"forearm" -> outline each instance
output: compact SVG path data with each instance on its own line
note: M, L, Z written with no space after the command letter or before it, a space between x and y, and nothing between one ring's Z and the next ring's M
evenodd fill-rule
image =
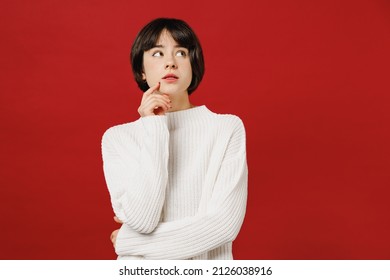
M239 176L233 177L235 186L225 196L217 191L209 203L208 210L193 217L187 218L182 220L164 223L160 223L151 234L140 234L125 226L122 227L118 236L116 244L116 251L118 255L140 255L148 259L187 259L211 250L234 240L240 229L245 215L247 191L247 171L245 165ZM223 195L223 199L217 198Z

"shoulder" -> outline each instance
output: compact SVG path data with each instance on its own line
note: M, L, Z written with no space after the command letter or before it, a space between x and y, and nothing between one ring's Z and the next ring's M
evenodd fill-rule
M236 157L232 155L246 155L246 136L244 124L242 120L239 116L231 114L215 114L215 118L217 118L219 123L218 128L217 137L226 143L227 152L225 156L225 160L233 159Z
M245 133L245 129L244 124L242 120L239 116L231 114L223 114L213 113L214 118L218 125L225 129L230 130L233 132L237 131L241 131Z

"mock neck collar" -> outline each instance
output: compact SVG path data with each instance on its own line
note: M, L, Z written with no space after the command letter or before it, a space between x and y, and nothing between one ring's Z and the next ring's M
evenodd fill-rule
M170 129L173 128L181 127L190 125L195 122L206 118L212 113L205 105L200 105L202 106L198 106L183 110L171 112L168 112L164 115L166 115L168 121L168 125Z

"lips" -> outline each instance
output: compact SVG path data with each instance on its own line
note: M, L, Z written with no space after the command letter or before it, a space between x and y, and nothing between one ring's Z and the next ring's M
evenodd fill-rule
M176 75L172 74L168 74L164 76L163 79L170 80L178 79L178 77Z

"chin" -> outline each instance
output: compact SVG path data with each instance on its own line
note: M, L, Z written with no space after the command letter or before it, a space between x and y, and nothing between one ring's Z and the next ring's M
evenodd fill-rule
M162 84L161 83L159 91L162 93L171 94L178 94L182 92L186 91L186 89L183 89L178 87L174 85L170 85Z

